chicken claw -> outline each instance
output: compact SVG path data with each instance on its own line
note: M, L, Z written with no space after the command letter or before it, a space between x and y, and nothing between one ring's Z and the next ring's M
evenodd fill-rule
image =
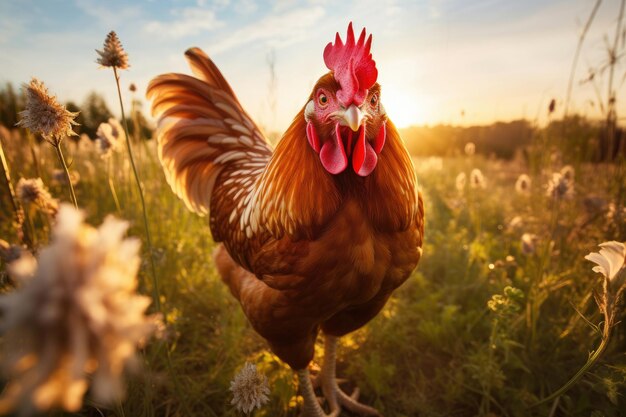
M339 413L342 407L358 415L382 417L378 410L358 402L359 390L357 387L351 395L347 395L338 385L338 381L336 378L336 349L338 337L326 335L324 345L324 359L321 371L315 380L320 384L323 393L333 413Z

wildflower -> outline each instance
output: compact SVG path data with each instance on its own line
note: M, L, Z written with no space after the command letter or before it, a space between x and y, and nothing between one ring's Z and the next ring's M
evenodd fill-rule
M484 189L486 188L486 184L485 179L482 173L479 169L473 169L470 174L470 186L475 189L480 188Z
M455 181L455 185L458 191L461 192L464 190L466 183L466 174L463 172L462 172L458 174Z
M108 122L100 124L97 131L96 146L102 157L108 157L113 152L119 151L122 147L122 143L126 137L123 129L120 123L115 118L110 118Z
M103 46L104 46L102 51L98 50L95 51L100 55L96 62L105 67L110 67L122 69L128 69L129 66L128 61L128 55L124 50L120 41L115 32L111 31L107 36Z
M538 240L537 236L533 234L528 233L524 233L521 238L521 248L522 252L526 255L530 255L534 253L536 249L536 244Z
M57 406L72 412L79 410L90 380L92 384L91 392L96 401L109 402L120 397L123 391L122 372L134 358L136 346L141 345L156 327L157 318L144 315L150 302L149 298L135 294L137 284L136 277L140 262L138 239L124 239L128 224L108 216L98 230L83 223L84 214L65 203L59 210L51 244L39 252L38 267L13 273L12 278L19 280L29 273L33 277L19 290L0 297L3 339L2 367L9 381L0 400L0 413L4 414L19 407L24 414L45 411Z
M609 282L614 289L619 289L626 278L626 244L615 241L601 243L599 253L592 252L584 258L598 265L592 268L594 272L601 273Z
M52 197L40 178L27 179L21 178L18 182L16 188L16 193L19 200L26 206L35 205L44 212L53 215L57 213L58 209L58 201Z
M258 372L256 366L247 362L231 382L230 390L233 392L233 399L231 402L238 410L248 414L252 412L255 408L260 408L269 400L268 396L270 392L266 377Z
M552 177L549 181L547 187L547 195L552 198L555 199L572 198L574 191L572 182L567 180L560 172L552 173Z
M566 165L561 169L560 174L562 175L565 180L573 183L575 175L575 171L573 167L570 165Z
M52 173L52 180L59 184L67 184L67 177L64 170L60 169L54 169ZM70 171L70 180L72 185L76 185L80 179L80 174L76 171Z
M515 189L517 193L527 195L530 193L530 189L532 181L530 177L526 174L521 174L518 178L515 184Z
M71 112L57 102L56 96L51 96L43 83L36 78L32 78L29 85L25 85L26 91L26 101L25 110L19 113L21 118L17 125L27 128L33 132L41 134L45 140L56 146L58 146L62 139L67 136L77 135L72 131L72 125L78 125L74 120L78 113Z
M465 154L469 156L471 156L475 154L475 145L473 142L469 142L465 144L464 150Z

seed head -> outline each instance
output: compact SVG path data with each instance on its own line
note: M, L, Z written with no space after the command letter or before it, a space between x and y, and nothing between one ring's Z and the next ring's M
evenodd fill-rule
M41 178L28 179L22 178L18 182L16 188L16 195L23 205L27 207L35 206L44 212L53 215L57 213L59 205L57 200L53 198L44 184Z
M269 400L268 396L270 392L266 377L258 372L256 366L250 363L246 363L232 381L230 389L233 393L233 399L231 402L238 410L248 414L252 412L255 408L260 408Z
M97 131L96 145L98 150L103 158L108 157L112 152L116 152L120 150L122 146L122 142L125 140L126 136L120 123L115 118L110 118L107 123L101 123Z
M466 155L471 156L475 154L475 145L473 142L469 142L465 145L464 150L466 154Z
M111 31L107 36L104 43L102 51L97 50L95 51L101 56L95 61L104 67L111 67L121 69L128 69L129 67L127 54L124 50L120 41L115 32Z
M0 399L0 413L4 414L17 408L25 414L33 414L57 407L73 412L80 409L88 384L92 384L91 393L96 401L107 402L118 400L123 392L122 371L132 362L136 350L156 328L157 318L144 315L151 299L136 294L140 242L135 239L123 238L129 224L109 216L98 230L83 223L84 214L69 205L61 205L53 231L52 243L38 254L38 266L15 273L10 277L19 281L24 274L32 277L18 290L0 297L1 329L4 336L0 363L9 381Z
M486 187L486 182L484 177L482 173L479 169L476 168L471 171L470 176L470 186L475 189L482 188L480 189L485 189Z
M528 233L524 233L521 238L521 246L522 252L526 255L530 255L534 253L536 249L536 244L538 240L537 236L533 234Z
M552 177L549 181L547 187L547 195L554 199L569 199L573 197L574 191L573 181L568 181L562 173L558 172L552 173Z
M131 83L129 87L129 90L132 92L136 92L137 90L137 88L135 84L133 83Z
M16 124L30 130L35 133L40 133L46 140L54 145L58 145L64 137L76 135L72 129L72 125L78 125L73 119L79 114L76 112L71 112L57 102L56 96L50 95L44 83L33 77L29 84L24 86L26 90L26 101L25 110L19 113L21 120Z

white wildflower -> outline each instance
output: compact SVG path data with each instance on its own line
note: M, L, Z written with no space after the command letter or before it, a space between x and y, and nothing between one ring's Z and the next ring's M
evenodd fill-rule
M515 184L515 188L516 192L523 195L527 195L530 194L530 189L532 182L531 178L526 174L521 174L518 178Z
M460 192L462 192L465 188L467 180L466 179L466 175L463 171L457 175L455 182L456 189Z
M537 236L533 234L528 233L524 233L521 238L521 248L522 252L526 255L530 255L534 253L536 249L536 244L538 240Z
M599 253L593 252L584 257L586 259L597 264L593 269L594 272L600 273L606 277L611 283L617 283L618 287L620 283L626 276L626 245L623 243L615 241L608 242L600 243L600 249Z
M246 363L242 369L236 375L231 383L230 389L233 393L233 399L231 402L238 410L247 414L251 413L254 409L262 407L269 400L268 396L270 392L266 377L258 372L256 366L250 363Z
M117 152L121 150L126 137L123 129L120 123L115 118L111 118L106 122L100 124L97 131L96 146L102 157L108 157L113 152Z
M552 173L552 177L549 181L547 187L547 195L554 199L568 199L572 197L574 193L573 182L567 180L560 172Z

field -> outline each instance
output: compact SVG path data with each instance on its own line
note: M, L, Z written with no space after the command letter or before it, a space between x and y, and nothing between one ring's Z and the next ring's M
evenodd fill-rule
M626 408L626 330L623 307L619 307L607 347L594 365L559 398L534 406L558 389L582 368L603 339L604 319L594 297L602 298L602 275L592 271L593 264L583 258L605 240L626 241L625 163L591 163L585 150L567 139L574 129L581 129L575 119L568 128L534 128L527 144L510 159L499 159L468 147L441 157L415 156L414 161L426 208L425 254L416 271L396 293L380 315L364 328L343 339L339 348L338 375L347 379L346 387L360 386L363 401L378 408L385 416L621 416ZM246 361L254 364L268 379L271 395L268 403L253 414L257 416L297 416L299 399L294 373L271 354L263 340L256 335L214 269L211 254L214 246L206 219L189 212L168 187L156 155L156 143L134 134L133 143L139 176L143 184L153 251L148 253L140 199L125 148L103 159L94 143L84 138L62 142L71 173L77 173L76 198L89 224L98 225L110 214L130 221L129 235L143 239L139 292L155 294L149 258L153 256L165 327L161 338L153 340L141 352L139 370L129 374L125 400L109 406L88 399L76 416L239 416L231 403L230 381ZM68 189L52 146L28 137L25 130L2 129L0 133L14 187L20 178L41 178L54 198L69 202ZM54 218L34 203L25 207L33 250L38 251L48 243ZM0 238L18 244L10 198L3 185ZM550 196L547 187L555 172L562 172L568 180ZM15 284L5 273L2 266L4 292L12 292ZM527 187L516 191L516 181L521 174L530 175Z

